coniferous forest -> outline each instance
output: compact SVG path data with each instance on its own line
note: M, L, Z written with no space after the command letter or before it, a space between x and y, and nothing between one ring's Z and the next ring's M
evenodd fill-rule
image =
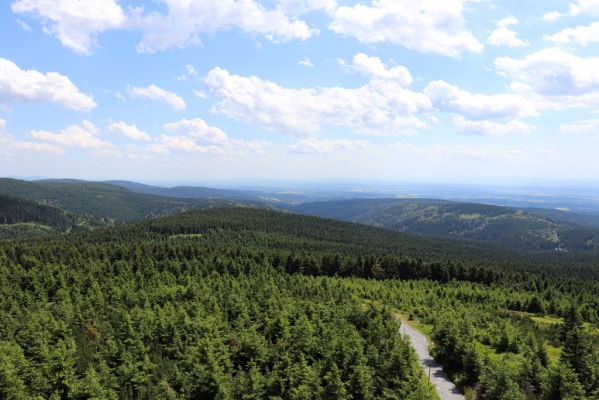
M400 335L400 319L408 320L433 339L433 354L469 399L596 399L599 394L599 287L592 268L548 266L548 273L537 273L538 264L526 271L526 262L507 264L489 262L490 254L472 250L461 258L452 242L433 240L359 225L254 208L236 207L191 212L83 232L0 241L0 399L436 399L436 395L407 340Z

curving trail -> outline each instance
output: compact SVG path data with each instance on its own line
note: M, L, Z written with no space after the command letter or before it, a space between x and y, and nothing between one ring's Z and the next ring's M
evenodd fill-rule
M465 398L447 376L438 362L433 359L428 350L430 343L426 336L403 320L401 320L401 326L400 331L402 335L407 335L419 359L419 362L428 377L430 368L430 380L437 392L441 400L465 400Z

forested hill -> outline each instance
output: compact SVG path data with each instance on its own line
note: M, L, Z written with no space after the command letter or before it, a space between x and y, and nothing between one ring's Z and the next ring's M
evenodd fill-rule
M187 186L163 187L148 185L130 181L124 181L116 180L114 181L106 181L105 183L128 189L134 192L146 194L155 195L178 198L199 199L217 199L247 201L259 201L258 196L240 191L205 187Z
M112 225L113 221L108 220L83 213L69 212L59 208L47 205L41 204L32 200L25 199L4 195L0 195L0 239L13 239L24 238L56 233L60 233L77 232L106 227Z
M34 201L4 195L0 195L0 224L13 224L29 222L34 222L57 227L65 227L69 224L69 220L64 210L54 207L41 204Z
M422 322L433 336L437 356L463 391L480 392L479 400L595 399L599 384L597 366L599 284L591 263L586 270L563 259L555 265L471 243L435 239L356 224L260 209L229 208L194 211L89 232L18 241L0 241L0 398L125 399L304 399L327 400L372 399L435 400L406 337L402 339L396 317L400 311Z
M162 218L147 220L109 230L100 231L93 234L94 240L110 240L121 235L134 237L151 235L163 238L189 237L208 242L213 238L218 241L224 240L239 248L245 247L283 250L290 253L319 252L332 256L365 257L394 257L404 260L410 260L414 263L413 268L419 268L423 263L437 263L444 265L443 270L434 272L447 277L448 269L464 266L473 274L481 273L480 279L491 271L491 275L507 271L521 271L565 277L578 277L584 279L599 280L599 258L593 252L584 256L573 253L534 253L503 250L477 242L427 237L375 227L322 218L255 208L219 208L186 212Z
M232 200L198 199L185 199L137 193L125 188L105 183L68 180L44 181L37 181L33 182L13 179L0 178L0 194L8 195L36 201L45 204L65 209L67 211L87 213L102 218L109 218L120 221L130 221L170 214L191 209L239 205L240 201Z
M361 199L310 203L304 203L293 208L295 212L383 227L395 230L416 233L429 236L458 238L482 241L510 249L529 250L553 250L557 248L570 251L589 250L599 249L599 230L563 221L567 218L560 213L537 213L520 209L480 204L435 200L397 199Z

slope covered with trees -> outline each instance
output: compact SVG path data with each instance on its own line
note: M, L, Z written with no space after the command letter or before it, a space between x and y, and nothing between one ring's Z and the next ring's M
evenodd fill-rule
M311 203L295 206L293 210L301 213L389 228L395 230L416 233L429 236L448 237L482 241L511 249L529 250L553 250L558 249L574 251L599 249L599 230L571 222L583 217L576 218L564 212L545 210L527 210L481 204L453 202L438 200L394 199L360 199Z
M401 312L420 322L436 343L436 354L465 392L484 400L515 399L593 399L597 392L597 364L599 289L596 278L557 271L551 275L509 269L483 263L451 247L452 241L433 240L366 226L257 209L230 208L191 212L87 233L0 244L0 398L86 398L141 399L159 398L384 399L434 399L406 339L401 339L395 314Z
M34 201L5 195L0 195L0 239L11 239L31 237L56 233L76 232L105 227L112 225L112 221L98 218L88 214L68 212L59 208L38 203Z
M171 214L192 209L229 206L237 205L241 202L234 200L196 199L177 198L137 193L125 188L105 183L68 180L28 181L0 178L0 194L23 198L35 201L74 212L85 213L102 218L107 218L122 221L131 221Z

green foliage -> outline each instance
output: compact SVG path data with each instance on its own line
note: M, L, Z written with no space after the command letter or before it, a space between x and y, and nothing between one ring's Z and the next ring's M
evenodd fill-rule
M294 210L307 214L383 227L395 230L416 233L429 236L448 237L470 239L488 242L510 249L531 250L554 250L559 247L570 250L593 250L599 248L599 230L580 225L564 213L539 211L472 203L464 203L436 200L404 199L359 199L349 200L306 203L294 207Z
M0 195L7 195L35 201L50 206L77 213L82 213L100 218L122 221L130 221L171 214L192 209L207 208L218 206L234 206L241 203L236 200L229 200L178 198L138 193L122 187L104 183L68 180L56 181L37 181L33 182L3 178L0 178ZM48 209L43 211L48 214Z
M473 257L454 258L462 249L451 249L450 241L434 241L374 228L250 208L231 208L194 212L86 233L0 243L0 398L123 399L186 398L245 399L422 399L433 398L408 341L400 337L394 314L398 308L433 327L436 352L461 387L471 387L484 399L536 399L565 391L572 375L579 379L565 356L560 370L549 363L541 350L548 341L564 347L568 335L560 336L559 326L539 327L526 311L536 302L553 315L568 320L572 306L579 310L583 326L597 323L597 282L480 266ZM582 398L592 398L596 386L583 387L580 383L571 390L583 389ZM556 387L550 378L559 373L563 378ZM594 337L589 351L597 353Z

